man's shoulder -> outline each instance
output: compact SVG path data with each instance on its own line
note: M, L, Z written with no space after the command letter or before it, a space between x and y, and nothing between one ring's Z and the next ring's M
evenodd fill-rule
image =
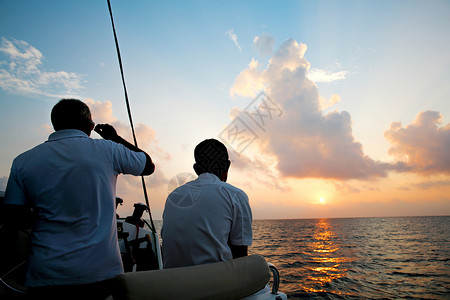
M39 152L46 147L45 143L42 143L35 146L30 149L25 151L18 155L15 159L15 161L27 160L29 157L33 157L35 153Z
M241 189L229 183L220 181L217 184L221 186L221 188L222 188L233 194L238 195L238 196L248 198L246 193Z

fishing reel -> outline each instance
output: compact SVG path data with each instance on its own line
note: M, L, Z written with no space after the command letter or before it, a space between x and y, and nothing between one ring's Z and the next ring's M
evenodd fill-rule
M132 224L133 224L142 228L144 227L145 222L142 217L144 212L144 211L148 211L148 207L145 204L141 203L137 203L135 204L134 205L134 210L132 215L127 217L126 216L125 222Z
M146 223L150 230L150 227L147 222L142 218L144 211L148 211L148 207L144 204L140 203L135 203L132 215L125 218L118 218L117 223L117 229L120 249L125 272L140 271L158 269L161 264L158 260L157 255L157 246L155 246L156 240L151 231L143 227ZM116 205L123 203L122 199L116 197Z

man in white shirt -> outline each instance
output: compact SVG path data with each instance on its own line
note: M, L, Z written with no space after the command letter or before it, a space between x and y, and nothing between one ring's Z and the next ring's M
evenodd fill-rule
M22 224L28 211L32 210L32 231L30 239L31 246L25 283L31 296L37 299L75 299L79 298L104 299L111 291L111 280L114 276L123 272L123 268L118 244L115 205L116 182L118 174L149 175L154 172L154 165L149 155L121 138L112 126L105 124L96 125L95 129L104 139L91 139L90 134L94 126L88 106L79 99L63 99L52 108L51 119L55 132L50 135L47 141L20 155L13 162L6 190L5 197L0 209L7 225L11 227Z
M252 213L246 193L230 184L226 183L230 164L226 147L220 142L214 139L209 139L202 142L195 148L194 155L195 159L194 170L199 176L196 180L189 182L173 191L167 198L163 215L162 238L163 262L164 268L171 268L217 262L248 255L248 248L252 243Z

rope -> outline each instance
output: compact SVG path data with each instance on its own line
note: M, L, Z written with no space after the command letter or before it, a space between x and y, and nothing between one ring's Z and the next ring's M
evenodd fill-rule
M107 0L108 7L111 21L112 27L118 59L123 86L125 98L128 115L131 127L134 143L137 148L138 146L133 123L128 97L124 74L122 62L118 41L115 28L112 11L111 7L110 0ZM157 232L152 218L148 197L144 176L141 176L142 183L144 195L145 200L148 211L151 224L150 228L153 232Z

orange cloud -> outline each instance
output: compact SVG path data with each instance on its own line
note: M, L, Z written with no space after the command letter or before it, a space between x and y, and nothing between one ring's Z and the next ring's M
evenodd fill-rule
M230 96L240 95L246 97L255 97L257 92L264 88L264 79L262 78L261 73L258 69L258 63L255 59L251 59L253 60L249 63L249 67L238 75L233 86L230 90Z
M414 172L427 174L434 173L441 173L450 174L450 157L449 153L450 145L450 124L440 127L442 123L442 116L439 112L433 111L425 111L419 113L416 118L410 125L403 127L400 122L393 122L390 127L385 133L385 137L392 145L389 150L389 153L404 163Z
M406 170L402 162L392 164L376 161L364 154L362 145L354 137L352 131L352 121L349 113L336 111L325 114L322 109L335 103L341 99L335 94L326 104L320 96L317 85L306 76L311 64L303 57L308 47L293 40L286 40L270 60L266 69L255 73L255 65L252 60L248 69L241 72L237 77L232 91L245 97L251 94L246 92L250 90L254 93L256 87L265 86L265 93L280 106L283 112L275 116L271 114L275 111L262 106L256 107L261 124L246 123L257 136L256 142L263 152L276 157L278 172L285 177L308 178L354 179L369 179L375 177L386 177L389 170ZM233 115L239 117L234 108ZM241 122L245 121L243 116Z
M112 103L109 101L102 102L89 98L84 101L90 108L94 122L97 124L106 123L113 125L119 134L129 142L134 143L130 126L118 120L113 114ZM158 146L158 141L156 138L156 133L154 129L147 125L142 123L137 123L135 126L135 133L138 145L141 149L146 149L152 157L156 157L160 160L170 160L171 158L170 154Z

